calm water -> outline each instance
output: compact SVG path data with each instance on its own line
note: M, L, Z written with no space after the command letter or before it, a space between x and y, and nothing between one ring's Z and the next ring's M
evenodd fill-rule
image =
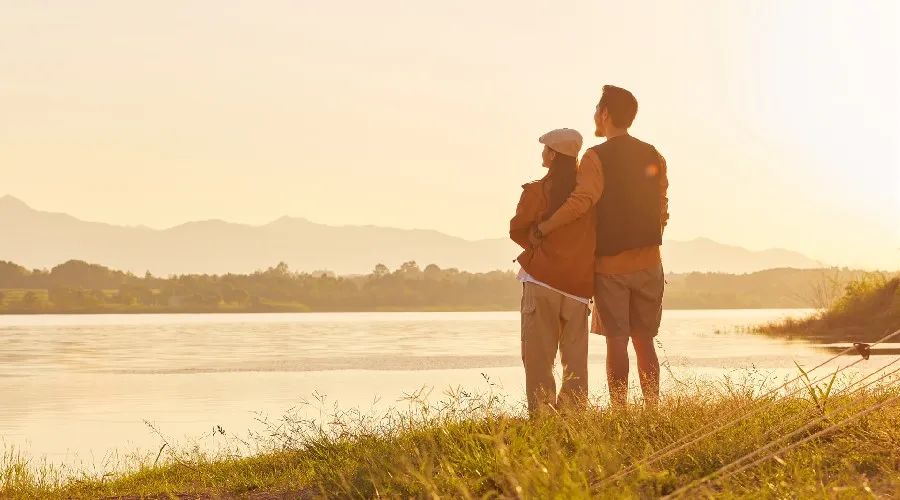
M144 423L146 419L179 444L190 439L202 446L217 446L210 432L217 424L233 435L246 435L261 414L275 417L315 394L343 407L376 412L400 404L397 400L425 385L438 395L450 386L487 390L484 373L503 391L519 399L523 393L523 377L519 355L519 324L517 312L490 313L214 314L192 315L0 316L0 439L6 447L15 447L57 463L103 463L113 450L157 450L161 441ZM712 310L708 311L665 311L661 336L661 357L672 369L664 374L664 385L671 387L681 377L721 378L751 371L775 377L795 374L794 361L810 367L831 355L810 346L739 333L740 328L788 316L809 314L804 310ZM591 391L601 400L606 392L603 377L604 345L603 338L591 335Z

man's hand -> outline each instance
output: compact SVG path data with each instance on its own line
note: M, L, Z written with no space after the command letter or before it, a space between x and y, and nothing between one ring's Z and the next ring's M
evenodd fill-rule
M530 244L534 247L540 246L544 238L544 236L540 229L538 225L532 227L529 233L529 240Z

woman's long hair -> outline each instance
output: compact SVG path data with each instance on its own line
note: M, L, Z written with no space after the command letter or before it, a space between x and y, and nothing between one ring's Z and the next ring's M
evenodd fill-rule
M550 218L555 212L566 200L575 188L576 182L577 158L556 152L551 164L548 172L544 179L549 181L550 188L549 197L549 206L544 218L545 221Z

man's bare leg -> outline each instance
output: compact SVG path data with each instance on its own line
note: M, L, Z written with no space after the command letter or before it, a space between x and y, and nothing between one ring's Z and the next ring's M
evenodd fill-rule
M629 364L628 347L629 337L625 336L616 336L618 337L606 336L607 351L606 368L611 403L613 407L623 407L627 404L628 394L628 386Z
M653 338L645 336L633 336L631 339L636 353L640 382L645 402L651 406L656 406L659 400L660 388L660 366L655 347Z

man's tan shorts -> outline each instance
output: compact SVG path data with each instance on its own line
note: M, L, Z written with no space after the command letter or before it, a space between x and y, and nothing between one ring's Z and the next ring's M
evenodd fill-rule
M662 302L665 284L665 280L662 264L648 269L626 274L595 274L595 311L599 315L601 334L608 336L657 336L662 314Z

